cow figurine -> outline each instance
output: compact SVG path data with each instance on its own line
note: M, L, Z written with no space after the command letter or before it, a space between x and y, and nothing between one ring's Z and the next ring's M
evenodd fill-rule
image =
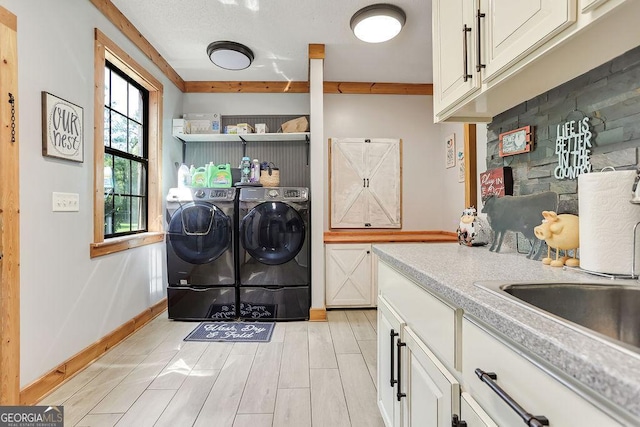
M457 235L459 244L469 246L477 246L486 245L489 240L488 226L483 223L477 216L477 210L473 206L463 210L463 211L457 231Z
M543 210L557 210L558 196L556 192L545 192L522 196L507 196L499 197L491 195L485 200L482 212L487 214L488 221L496 235L490 248L491 251L499 252L506 232L510 231L522 233L532 246L526 258L537 259L542 243L536 239L533 229L539 222L539 213Z
M548 247L547 257L542 260L543 264L559 267L565 265L573 267L579 266L579 261L576 257L577 249L579 245L579 220L578 216L570 214L557 214L553 211L542 211L543 220L542 224L534 228L534 232L537 238L545 241ZM556 255L555 260L551 260L550 248L556 249ZM565 256L561 258L558 257L561 250L565 250ZM567 254L569 250L573 250L573 258L569 258Z

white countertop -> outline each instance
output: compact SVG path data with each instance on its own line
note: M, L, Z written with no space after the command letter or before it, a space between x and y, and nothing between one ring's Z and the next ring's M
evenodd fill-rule
M604 279L579 272L544 265L539 261L528 260L524 254L490 252L487 247L473 247L461 246L456 243L416 243L412 244L376 244L373 248L379 259L398 270L429 291L463 309L465 313L479 320L502 334L571 382L604 398L604 402L612 402L618 411L621 409L640 422L640 354L615 346L566 326L561 322L554 320L474 285L477 281L490 281L533 282L546 281L619 283L640 285L637 281Z

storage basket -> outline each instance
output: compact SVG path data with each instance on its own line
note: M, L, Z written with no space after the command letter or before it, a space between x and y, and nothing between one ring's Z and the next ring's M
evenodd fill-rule
M267 164L266 168L261 170L260 174L260 178L259 182L265 187L278 187L280 183L279 168L275 167L274 163L271 162Z

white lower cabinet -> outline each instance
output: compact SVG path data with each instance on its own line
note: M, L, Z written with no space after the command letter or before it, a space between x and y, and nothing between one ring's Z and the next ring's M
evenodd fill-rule
M349 244L325 244L326 279L325 294L327 307L370 307L375 304L374 277L373 265L374 264L371 243L359 244L347 243Z
M638 424L614 410L604 401L552 373L539 363L534 363L526 353L470 317L458 315L459 309L442 300L383 261L379 261L377 266L378 308L378 404L386 427L494 427L499 426L510 427L542 425L524 421L533 416L547 419L550 427L571 427L576 426L611 427ZM519 407L520 415L513 409Z
M386 427L448 427L452 425L452 416L459 413L460 385L456 378L393 309L383 296L379 296L378 301L378 405Z
M383 297L378 297L377 326L377 333L378 337L377 346L377 399L379 408L384 422L387 427L399 427L401 423L400 402L397 397L397 365L398 341L402 342L403 337L402 334L405 324L395 311Z
M452 421L452 427L498 427L496 423L489 417L470 394L466 392L462 392L461 395L460 412L460 416Z
M402 425L409 427L451 427L453 414L459 414L460 385L456 379L409 327L405 327L403 337L404 341L399 348L406 349L406 354L400 354L400 360L406 363L400 377L399 389L401 401Z
M547 424L528 424L523 420L532 415L539 419L546 418L550 426L604 426L611 427L623 425L595 406L582 396L521 355L490 332L465 317L463 321L463 375L465 388L493 420L500 426L541 425ZM498 395L500 389L520 408L522 413L518 414L507 402L504 397Z

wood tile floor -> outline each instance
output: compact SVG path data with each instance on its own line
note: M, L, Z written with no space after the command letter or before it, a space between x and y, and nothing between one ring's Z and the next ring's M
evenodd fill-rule
M182 339L199 323L169 321L164 313L146 325L42 400L39 405L64 405L65 426L157 426L180 427L194 426L223 427L312 427L383 426L376 403L376 310L333 310L328 312L328 322L278 322L269 343L217 343L186 342Z

